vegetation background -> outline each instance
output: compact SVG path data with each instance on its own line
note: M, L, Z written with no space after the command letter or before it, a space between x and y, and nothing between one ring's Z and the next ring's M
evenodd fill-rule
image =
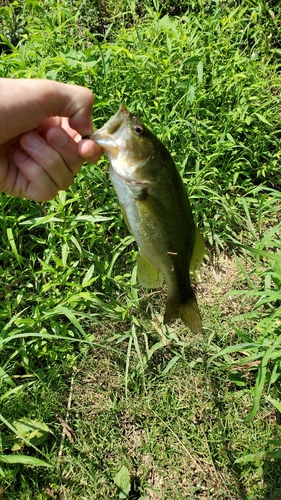
M140 115L171 151L186 184L196 221L207 243L207 256L198 273L196 288L204 326L203 335L192 335L179 322L167 328L162 325L165 289L151 293L136 284L137 248L124 223L116 197L108 178L108 162L104 157L95 165L85 165L69 190L58 195L54 201L40 204L1 195L0 374L0 498L16 500L151 499L155 500L206 499L281 499L281 448L280 425L281 325L280 178L280 23L281 5L279 1L160 0L134 1L120 0L0 1L0 76L15 78L47 78L87 86L96 96L93 114L94 127L100 127L124 101L130 110Z

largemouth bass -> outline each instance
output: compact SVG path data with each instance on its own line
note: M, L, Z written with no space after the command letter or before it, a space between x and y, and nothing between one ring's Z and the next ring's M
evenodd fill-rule
M137 273L140 284L148 288L156 288L160 286L164 275L168 290L167 302L164 317L164 325L180 317L192 332L202 332L201 320L196 298L190 282L190 273L196 269L202 260L205 248L202 237L194 223L187 194L178 170L168 150L148 128L122 104L118 112L101 128L93 133L90 138L102 146L110 161L110 176L122 209L128 228L135 238L140 250Z

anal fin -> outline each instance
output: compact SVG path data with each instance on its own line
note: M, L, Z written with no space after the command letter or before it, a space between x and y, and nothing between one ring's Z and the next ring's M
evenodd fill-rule
M195 226L195 230L194 241L193 251L189 267L191 274L194 274L196 269L198 268L202 261L205 253L205 246L203 238L197 227L198 226Z

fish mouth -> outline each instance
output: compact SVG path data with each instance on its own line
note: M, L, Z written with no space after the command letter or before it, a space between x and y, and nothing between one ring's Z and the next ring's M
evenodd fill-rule
M130 116L130 112L127 109L123 103L122 103L119 109L116 114L111 117L101 128L93 132L88 138L94 141L104 148L105 151L113 153L118 151L118 147L116 141L122 134L126 127L126 119Z

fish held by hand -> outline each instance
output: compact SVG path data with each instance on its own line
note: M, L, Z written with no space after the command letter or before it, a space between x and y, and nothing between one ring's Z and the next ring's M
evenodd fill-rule
M169 152L156 136L146 127L140 119L128 111L123 103L117 113L102 127L89 137L102 146L110 161L110 176L122 209L128 228L135 238L140 249L137 271L138 280L143 287L152 288L160 287L163 276L169 289L164 317L164 325L180 317L193 333L202 332L202 325L196 298L190 282L190 275L201 263L205 250L203 239L194 223L189 202L185 188L177 168Z

